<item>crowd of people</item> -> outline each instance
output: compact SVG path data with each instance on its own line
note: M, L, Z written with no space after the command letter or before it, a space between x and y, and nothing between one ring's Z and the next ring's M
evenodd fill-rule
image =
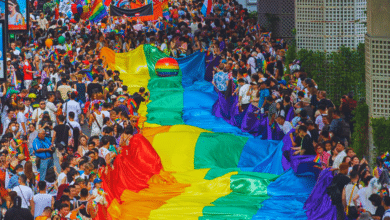
M28 33L17 35L15 39L11 39L6 54L7 82L1 85L1 118L2 132L0 158L0 189L2 212L6 219L92 219L96 216L98 204L107 205L99 176L110 165L123 146L127 146L133 135L143 131L138 125L139 116L137 111L142 102L147 103L151 95L142 88L135 94L128 94L128 87L122 84L119 71L108 69L105 59L99 56L101 49L106 46L118 53L130 51L143 44L154 45L171 57L183 57L198 51L206 51L206 66L219 56L220 62L215 67L212 81L217 91L229 96L237 95L239 99L237 108L243 112L251 105L256 108L256 112L267 115L270 126L279 126L283 133L290 136L293 144L294 155L319 155L322 168L331 168L339 171L334 181L340 191L334 194L330 188L330 196L337 195L332 201L338 208L340 215L337 219L345 219L345 210L350 219L356 219L360 210L365 210L377 220L390 215L390 201L388 189L380 186L380 176L385 173L384 162L378 159L378 166L372 173L364 158L360 160L348 145L353 128L352 113L357 104L352 93L342 97L340 106L336 106L300 66L299 59L287 67L285 63L286 43L281 39L276 39L262 28L237 1L220 0L213 2L213 12L205 17L201 12L203 1L169 0L170 17L147 22L120 17L106 17L96 24L82 19L78 21L63 13L55 14L56 2L48 0L45 4L29 2L31 28ZM293 116L288 118L288 112L293 112Z

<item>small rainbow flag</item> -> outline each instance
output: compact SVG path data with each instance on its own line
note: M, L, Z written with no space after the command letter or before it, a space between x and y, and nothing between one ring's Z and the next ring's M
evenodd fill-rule
M119 117L118 119L117 117L115 120L115 123L119 123L120 121Z
M389 157L389 152L384 153L381 157L381 159L385 160L388 155Z
M98 194L101 195L105 194L104 193L104 190L101 188L98 189Z
M18 146L22 144L22 140L20 139L13 138L13 139L16 144L17 146L18 144Z
M257 31L256 26L252 26L250 29L251 32L253 32Z
M265 74L268 64L264 59L263 64L263 71Z
M241 49L238 48L234 49L233 53L237 54L241 53L242 49Z
M40 173L38 173L35 177L36 182L38 183L40 180Z
M321 155L317 154L313 161L316 163L321 163L320 156Z
M138 105L137 104L134 100L135 99L129 99L128 101L128 105L132 105L133 109L136 109Z

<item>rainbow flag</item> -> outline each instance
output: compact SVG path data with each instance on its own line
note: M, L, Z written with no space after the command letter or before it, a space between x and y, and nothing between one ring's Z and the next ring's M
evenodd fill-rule
M388 155L389 157L389 152L384 153L382 156L381 154L381 159L385 160Z
M104 5L103 4L102 0L95 0L91 8L91 14L89 18L90 21L94 22L98 22L106 16L108 15L107 11Z
M36 182L38 183L40 180L40 173L38 173L35 177Z
M76 65L76 61L74 57L71 57L70 61L72 65Z
M316 163L321 163L320 156L321 155L317 154L313 161Z
M211 219L218 215L218 219L228 219L232 216L240 216L240 219L274 219L276 215L282 219L290 219L292 214L302 207L302 202L298 205L287 199L293 196L300 201L305 201L315 185L315 179L308 179L295 174L293 169L285 170L281 161L283 157L273 156L279 152L284 143L257 139L234 131L235 127L212 115L211 110L215 102L215 92L212 85L197 85L198 76L205 71L204 65L195 65L205 59L205 53L198 53L187 60L179 60L179 74L174 77L160 77L156 74L155 67L157 61L168 56L157 48L150 45L142 45L128 53L116 53L108 48L102 48L100 57L106 57L108 67L113 70L120 70L124 85L128 86L130 94L137 92L141 86L151 93L151 102L139 106L139 125L143 125L143 132L132 137L128 146L123 147L122 153L118 154L112 167L107 167L107 172L102 173L103 188L106 193L107 207L98 206L115 219ZM279 193L277 198L267 193L271 191L271 183L274 191ZM259 146L267 149L267 153L257 151ZM309 157L308 164L313 164L313 156ZM99 215L99 219L108 219L103 216ZM267 199L271 200L268 204L263 202ZM308 218L304 212L302 218ZM293 187L294 191L286 190ZM199 111L203 114L193 114ZM269 204L273 206L271 211Z
M132 106L134 110L136 109L138 105L137 104L134 100L135 99L129 99L128 104Z
M257 31L256 26L252 26L250 29L250 32L256 32Z
M263 64L263 71L265 74L268 64L264 59Z

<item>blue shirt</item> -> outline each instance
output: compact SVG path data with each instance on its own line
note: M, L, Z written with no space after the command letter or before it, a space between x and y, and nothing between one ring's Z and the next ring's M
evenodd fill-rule
M39 152L41 153L35 152L39 149L49 149L51 145L51 139L47 137L43 140L38 137L34 139L33 144L33 148L36 156L41 159L46 159L52 157L52 153L48 152Z
M10 178L7 188L6 186L6 189L13 189L15 187L20 185L18 181L19 177L20 176L16 174L14 175Z
M227 89L227 85L226 81L230 80L229 79L227 74L223 72L219 72L215 74L213 80L216 85L217 89L220 91L226 91Z
M262 106L264 103L265 99L269 96L270 96L269 88L268 90L267 88L265 89L260 90L259 105L259 106L257 107L262 108Z

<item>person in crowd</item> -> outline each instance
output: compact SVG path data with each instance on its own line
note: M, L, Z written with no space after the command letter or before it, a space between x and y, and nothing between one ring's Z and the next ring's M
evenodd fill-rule
M276 120L278 124L278 125L285 135L286 134L292 129L293 129L293 128L290 122L286 121L284 116L280 115Z
M345 151L344 142L338 141L335 149L337 150L337 155L333 163L333 168L337 169L347 155Z
M358 204L352 199L358 195L358 192L361 187L358 181L359 179L358 173L354 171L352 171L349 176L350 176L350 182L346 185L345 186L342 193L342 198L343 206L345 207L347 216L350 219L355 219L359 216L358 211Z
M376 207L376 209L375 213L372 214L372 218L376 220L381 220L385 212L385 208L382 205L382 197L380 195L376 194L372 194L369 198L369 200L372 204L372 205Z
M296 147L292 147L293 150L295 150L294 155L299 155L297 154L304 155L316 155L316 152L313 145L313 142L310 136L307 132L308 132L307 127L304 125L300 125L298 129L298 134L299 136L302 140L300 146Z
M218 89L218 91L222 92L224 95L224 92L226 92L228 85L229 80L228 75L228 74L224 72L225 65L222 63L218 66L218 69L214 70L215 72L213 76L213 80L212 81L213 85Z
M339 167L339 173L333 178L329 188L328 187L327 192L331 199L333 205L335 205L337 210L337 220L345 220L345 208L347 203L346 198L346 193L344 189L346 185L350 183L351 179L347 176L349 164L347 163L341 163ZM349 194L352 192L352 188L348 190ZM355 190L358 191L358 189Z
M385 218L389 218L390 216L390 198L389 196L385 196L383 199L383 205L386 211L385 212L382 219L384 220L388 220Z
M242 79L238 79L238 83L240 87L239 92L239 97L238 106L241 112L247 109L250 103L250 95L248 95L250 87L250 84L246 84L244 80L244 79L240 78Z
M22 203L21 207L26 209L30 208L30 203L34 195L32 190L30 187L26 186L27 182L27 178L26 175L23 174L19 176L19 185L14 187L14 188L11 190L16 192L18 196L22 198Z
M46 137L46 133L45 130L41 129L38 132L38 136L33 142L33 147L36 157L39 159L40 163L39 174L40 172L40 176L44 181L46 174L47 170L53 166L54 165L53 160L53 156L54 148L51 142L50 138Z
M45 181L42 181L38 182L38 187L39 193L33 196L33 198L31 202L31 211L34 215L34 218L37 218L43 214L46 215L44 214L48 215L45 212L46 207L52 207L52 206L54 203L54 197L46 192L47 188L45 187L47 186Z
M32 215L30 210L27 208L23 208L22 205L22 199L20 196L16 196L13 201L13 203L12 207L8 210L7 211L4 217L4 220L13 220L17 219L30 220L34 220L34 216Z

